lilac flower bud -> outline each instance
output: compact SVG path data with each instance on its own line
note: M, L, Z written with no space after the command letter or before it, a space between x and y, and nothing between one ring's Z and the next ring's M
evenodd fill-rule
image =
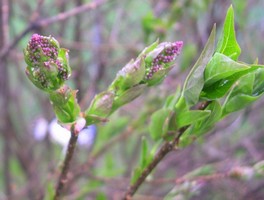
M49 95L50 100L54 110L55 114L58 119L60 123L67 124L75 123L79 116L80 112L80 108L77 101L76 96L77 90L73 90L67 86L65 85L55 91L50 92Z
M183 41L172 42L174 43L167 42L161 43L158 45L151 51L146 54L145 63L146 71L145 75L144 80L149 86L157 84L164 79L167 74L173 66L173 63L178 55L179 55L183 45Z
M57 89L69 78L71 71L68 61L68 50L60 48L58 43L53 37L49 36L50 37L42 36L37 34L33 34L24 52L25 61L27 64L26 73L28 77L32 82L36 86L41 89L48 92L53 91Z

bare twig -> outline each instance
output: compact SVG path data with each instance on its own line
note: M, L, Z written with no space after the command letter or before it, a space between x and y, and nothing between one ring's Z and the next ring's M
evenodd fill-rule
M58 181L54 198L54 200L59 200L61 197L63 189L66 183L68 178L67 176L70 164L71 159L72 159L76 144L78 138L78 134L76 134L72 129L71 133L71 137L69 142L67 151L65 159L63 163L62 170L60 175Z
M175 148L175 145L179 142L176 139L171 142L167 142L164 144L163 145L155 156L151 163L144 169L140 176L134 184L130 185L125 194L123 198L125 200L130 200L135 193L147 177L158 164L165 156Z

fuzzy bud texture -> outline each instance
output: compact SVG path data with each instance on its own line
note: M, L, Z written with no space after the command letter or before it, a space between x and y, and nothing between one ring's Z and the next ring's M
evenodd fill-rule
M59 44L53 37L49 36L50 37L42 36L37 34L33 34L28 44L26 49L24 50L25 60L28 65L27 70L26 68L26 73L29 78L37 87L46 91L52 91L58 89L64 82L64 81L68 79L70 75L70 68L68 64L68 50L59 48Z
M182 49L183 43L182 41L177 41L173 43L162 43L160 44L156 47L157 51L158 54L156 55L155 56L152 61L147 67L146 65L146 70L145 79L147 80L152 78L155 73L159 71L168 67L169 67L169 63L173 62L180 53L181 49ZM152 52L149 54L153 54L153 52Z

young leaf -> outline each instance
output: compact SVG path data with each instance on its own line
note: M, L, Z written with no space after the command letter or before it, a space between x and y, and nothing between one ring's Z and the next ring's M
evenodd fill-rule
M264 91L264 68L259 68L261 69L256 70L255 75L255 80L253 88L253 94L251 95L256 96L261 95Z
M239 94L244 93L242 94L252 95L254 82L255 82L255 73L253 72L254 73L250 73L242 77L238 80L236 82L235 86L232 90L230 95L227 97L231 98Z
M234 23L234 14L232 5L231 5L228 10L226 16L223 28L223 30L218 43L217 45L216 52L218 52L223 54L227 56L233 60L237 60L241 52L239 45L236 40L235 30Z
M176 124L178 128L179 128L192 124L205 118L209 116L211 112L212 111L207 110L201 111L203 110L191 110L193 111L181 112L176 114Z
M218 81L211 85L207 87L203 88L203 90L201 96L203 98L208 100L212 100L223 97L229 90L236 81L243 76L256 70L263 67L260 65L251 65L250 67L244 70L237 72L230 76Z
M223 54L219 53L215 53L213 57L208 64L205 70L205 75L204 73L205 79L205 87L207 87L218 81L226 78L236 73L250 68L248 65L236 62L231 59Z
M135 168L132 174L131 181L130 179L130 184L134 184L140 176L142 171L140 167L136 167L138 168Z
M225 105L223 112L223 116L227 115L228 114L239 110L244 108L250 104L251 103L257 100L260 96L252 96L244 94L238 94L229 100Z
M110 90L113 89L117 91L117 93L121 92L124 90L126 90L138 84L144 78L145 72L145 65L144 58L142 57L140 57L135 60L132 59L129 63L128 63L118 72L116 77L110 87Z
M168 129L168 127L170 119L172 112L171 110L164 108L155 112L151 117L151 121L149 127L150 134L153 140L157 140L159 139L167 133Z
M178 87L175 93L175 94L168 96L165 103L164 107L169 109L172 110L174 109L177 102L180 96L181 89L182 88Z
M123 91L122 93L117 96L115 96L113 104L112 111L110 112L113 112L120 107L132 101L142 94L147 85L143 84L140 84L138 85L137 85L128 89L128 90Z
M205 109L211 111L210 115L206 118L194 124L189 134L191 135L195 135L196 137L200 136L205 133L209 131L214 125L217 121L219 121L222 115L222 110L221 106L219 102L215 100L216 101L212 101Z
M143 137L142 140L141 148L140 163L140 167L142 170L146 167L148 159L148 145L145 137Z
M203 51L202 52L199 58L193 67L186 80L184 84L183 90L183 94L185 98L188 105L190 106L194 105L198 102L200 94L204 85L204 70L207 64L210 60L214 52L215 44L215 38L216 26L214 25L208 40Z
M112 110L114 98L114 93L110 91L105 91L96 95L93 99L90 106L85 112L85 116L93 115L96 116L103 118L108 117ZM88 120L87 121L88 123Z
M79 115L80 112L80 108L77 102L76 96L77 90L73 90L67 86L65 84L64 86L57 90L49 93L49 97L51 102L56 116L61 123L71 123L75 122L75 121Z
M234 112L244 108L259 98L263 92L263 88L258 85L263 86L263 82L264 70L262 69L258 69L257 71L246 75L242 77L237 81L236 85L230 93L226 99L225 103L224 104L223 116L224 116L232 112ZM261 90L257 90L260 88ZM255 92L258 91L257 93Z

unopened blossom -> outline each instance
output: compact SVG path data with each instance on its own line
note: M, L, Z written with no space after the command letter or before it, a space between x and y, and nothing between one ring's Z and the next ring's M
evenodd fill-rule
M71 71L68 62L68 50L60 48L59 44L53 37L49 36L50 37L42 36L37 34L33 34L25 50L24 51L25 61L27 65L26 73L28 77L37 87L46 91L52 91L57 89L69 78Z
M146 65L146 70L145 79L147 80L151 79L156 72L163 70L172 66L172 62L175 61L176 57L180 54L183 44L183 42L181 41L177 41L172 43L166 42L160 44L151 52L147 56L148 58L148 56L152 57L152 58L151 62Z

